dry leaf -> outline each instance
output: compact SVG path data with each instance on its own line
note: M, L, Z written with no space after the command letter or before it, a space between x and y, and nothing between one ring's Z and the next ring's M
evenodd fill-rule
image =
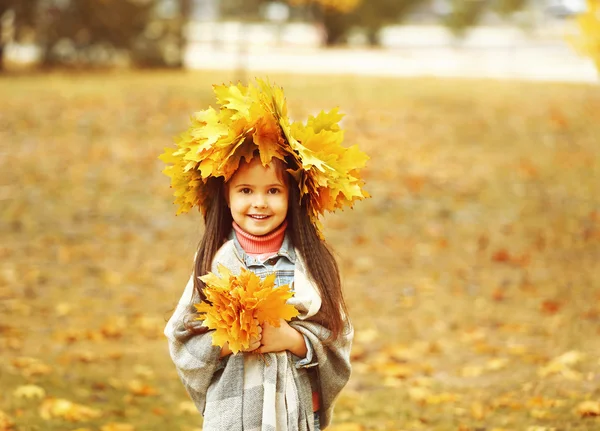
M496 358L489 360L486 364L486 368L489 370L497 371L498 370L506 368L507 364L509 363L508 359L504 358Z
M194 403L190 401L184 401L178 404L178 410L180 413L189 414L195 414L199 413Z
M148 379L152 379L156 376L154 370L147 366L146 365L136 364L133 368L133 370L136 375L137 376L141 378Z
M36 398L42 399L45 395L45 390L39 386L35 385L23 385L25 386L20 386L13 391L13 396L17 398L25 398L29 399Z
M480 420L484 418L486 413L486 409L484 405L480 402L473 402L471 405L471 409L470 409L472 417L477 420Z
M39 376L44 375L50 374L52 371L51 367L50 367L39 360L35 358L27 357L18 357L20 358L13 359L12 362L15 367L21 370L21 374L25 377Z
M213 345L223 347L227 342L234 354L249 347L251 339L258 336L258 326L267 323L278 327L281 319L289 320L299 314L295 307L285 302L294 295L287 285L275 287L275 273L271 274L261 281L259 277L251 271L242 268L240 275L234 276L225 266L219 266L220 277L211 273L200 278L206 285L204 292L208 301L195 305L204 326L215 330L212 334Z
M366 429L363 425L355 423L346 422L346 423L335 424L327 428L331 431L363 431Z
M43 419L48 420L58 418L73 422L84 421L100 417L101 413L99 410L77 404L65 399L46 398L43 402L39 409L40 415Z
M600 402L596 401L589 400L580 403L575 410L577 415L584 417L593 417L600 416Z
M157 390L153 387L149 385L138 380L133 380L128 383L128 388L130 392L134 395L139 396L153 396L157 394Z
M16 429L15 426L15 422L6 413L1 410L0 411L0 431L12 431Z
M552 360L545 366L538 370L538 375L545 377L555 374L560 374L565 377L573 380L577 380L581 378L581 374L571 369L571 367L579 363L584 358L584 354L578 351L569 351Z
M551 414L548 410L536 409L532 409L530 412L530 416L536 419L549 419L553 416Z
M109 423L105 425L104 425L99 429L102 431L135 431L135 427L133 425L125 423Z

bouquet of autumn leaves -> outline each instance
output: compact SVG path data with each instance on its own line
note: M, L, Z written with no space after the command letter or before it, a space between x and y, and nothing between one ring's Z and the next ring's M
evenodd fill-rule
M198 320L202 320L205 327L213 329L212 338L213 345L222 347L227 343L234 354L249 348L251 339L258 337L260 325L266 323L279 328L280 319L289 320L299 314L297 308L285 302L294 295L287 285L275 287L275 273L271 274L263 280L251 271L242 268L239 275L233 275L231 271L223 265L219 265L218 269L219 275L209 273L199 278L205 283L204 293L206 298L204 302L194 305L199 315Z

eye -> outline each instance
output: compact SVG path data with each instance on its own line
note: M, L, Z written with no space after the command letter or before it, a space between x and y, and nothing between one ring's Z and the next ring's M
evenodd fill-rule
M280 193L280 190L277 188L272 188L268 190L268 193L271 194L275 194Z
M246 187L239 189L240 193L246 194L250 194L251 193L251 189L247 187Z

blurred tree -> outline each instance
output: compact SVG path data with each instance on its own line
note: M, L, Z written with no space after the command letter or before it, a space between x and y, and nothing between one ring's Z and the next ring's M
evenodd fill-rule
M28 27L34 35L35 40L41 49L41 62L44 67L60 64L80 65L85 66L110 64L118 51L128 52L134 65L145 67L181 67L186 38L184 33L185 25L191 13L191 0L0 0L0 16L9 10L16 17L14 27L18 29Z
M37 0L0 0L0 71L2 71L4 66L4 54L6 44L12 41L21 41L25 38L32 35L35 24L35 13Z
M366 0L286 0L290 5L295 6L306 5L312 8L315 16L323 25L325 33L325 44L332 45L342 43L345 36L349 30L355 23L355 15L349 13L355 10L360 5L369 1ZM370 0L377 2L376 0Z
M431 5L431 0L287 0L290 5L309 5L313 8L318 19L323 23L326 33L326 43L330 45L343 43L349 31L354 27L359 27L365 31L371 44L377 44L377 33L381 27L389 24L400 23L414 8ZM448 8L448 12L442 16L442 21L456 36L461 36L470 27L477 24L485 12L491 10L503 16L507 16L527 6L529 0L445 0L444 5Z
M354 25L361 27L367 32L367 36L371 45L378 44L377 34L380 28L389 24L400 23L405 16L415 7L423 2L423 0L379 0L375 1L364 1L350 14Z
M115 49L132 49L137 39L142 36L150 19L153 3L149 1L113 0L98 1L94 0L79 0L64 2L50 2L42 12L38 28L38 35L42 50L42 65L47 66L66 62L80 64L91 63L91 59L86 58L86 53L93 47L103 46Z
M323 24L326 35L326 44L331 45L343 43L349 31L354 27L359 27L365 30L371 44L377 44L376 33L383 25L399 22L412 7L425 1L423 0L289 0L290 5L310 4L318 18Z
M131 56L135 65L142 67L174 67L178 68L183 66L183 56L187 39L185 33L186 25L190 18L192 11L192 0L154 0L154 6L150 12L143 32L137 36L131 49Z
M478 23L486 10L488 5L486 0L452 0L451 8L448 14L443 17L442 21L456 37L462 37L468 28L473 26Z
M528 6L529 0L496 0L492 2L492 9L500 15L505 17L511 15L515 12L517 12L524 9Z
M261 5L268 2L265 0L221 0L219 7L221 16L226 19L231 18L242 19L246 21L260 20L260 15Z

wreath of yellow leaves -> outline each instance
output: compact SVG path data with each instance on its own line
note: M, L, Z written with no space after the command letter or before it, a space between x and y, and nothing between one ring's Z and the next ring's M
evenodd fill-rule
M343 116L336 108L327 113L322 111L316 117L310 116L306 123L296 122L291 123L287 115L287 107L282 88L258 79L255 85L213 85L220 110L210 108L194 113L190 128L176 139L176 148L166 148L159 158L169 165L162 171L170 178L179 214L186 212L196 206L205 214L208 195L206 184L210 177L223 177L226 182L233 176L243 157L247 162L252 159L254 151L258 149L263 166L267 166L274 157L284 161L286 157L299 168L288 170L298 182L301 197L309 195L308 210L311 221L319 228L319 216L346 206L353 206L354 201L369 197L359 172L370 158L355 145L348 148L342 146L344 135L338 124Z

